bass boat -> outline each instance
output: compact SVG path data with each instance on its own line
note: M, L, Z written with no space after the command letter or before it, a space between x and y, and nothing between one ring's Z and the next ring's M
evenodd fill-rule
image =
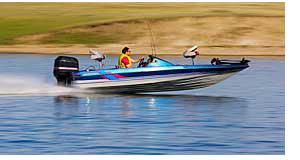
M213 58L210 64L194 65L194 60L192 65L178 65L150 54L147 60L142 59L136 68L119 68L117 67L105 69L101 68L97 69L89 68L82 70L79 69L79 62L77 58L66 56L60 56L55 59L54 70L54 76L56 77L58 84L71 87L94 90L98 92L119 93L132 93L157 92L188 90L207 87L222 81L231 76L249 67L248 63L250 61L243 58L242 60L221 60L217 58ZM198 54L196 51L197 47L195 46L187 50L183 54L185 58L190 58L194 59ZM91 58L100 62L105 58L105 56L94 51L90 51L92 54Z

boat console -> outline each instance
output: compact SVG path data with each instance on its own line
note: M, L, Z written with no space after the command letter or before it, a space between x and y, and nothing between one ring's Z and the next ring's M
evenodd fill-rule
M143 61L145 60L143 59L142 58L137 67L139 68L140 67L154 67L167 66L171 66L175 65L173 64L172 63L157 57L152 55L149 55L149 59L148 57L147 61Z

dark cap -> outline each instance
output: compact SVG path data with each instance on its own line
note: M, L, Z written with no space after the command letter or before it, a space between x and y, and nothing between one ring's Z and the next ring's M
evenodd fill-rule
M122 53L124 54L130 49L128 47L124 47L122 50Z

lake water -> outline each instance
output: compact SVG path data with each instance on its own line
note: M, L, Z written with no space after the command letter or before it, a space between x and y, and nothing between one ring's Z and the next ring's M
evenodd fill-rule
M207 88L189 91L173 92L158 94L134 95L103 95L83 92L72 89L57 87L52 74L53 62L57 55L40 55L0 54L0 154L148 154L284 154L285 134L284 112L285 106L284 99L285 93L284 60L252 58L249 68L218 84ZM88 56L75 56L80 59L81 67L84 68L96 63L90 60ZM165 57L166 59L176 63L191 63L180 57ZM108 56L105 64L113 64L117 62L116 57ZM202 59L200 63L208 63L210 59Z

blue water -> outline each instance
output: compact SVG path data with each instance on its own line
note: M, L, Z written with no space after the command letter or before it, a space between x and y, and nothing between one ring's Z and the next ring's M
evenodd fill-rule
M285 131L284 118L284 74L284 60L251 58L251 67L216 85L204 89L160 94L134 95L104 95L88 93L56 87L52 74L52 65L56 55L16 55L0 54L0 154L148 154L284 154ZM87 56L79 56L82 67L83 68L96 63L89 60ZM169 60L178 63L191 63L180 57L164 57ZM116 57L108 57L113 59L105 61L108 65L116 62ZM208 62L208 59L202 59L201 63Z

